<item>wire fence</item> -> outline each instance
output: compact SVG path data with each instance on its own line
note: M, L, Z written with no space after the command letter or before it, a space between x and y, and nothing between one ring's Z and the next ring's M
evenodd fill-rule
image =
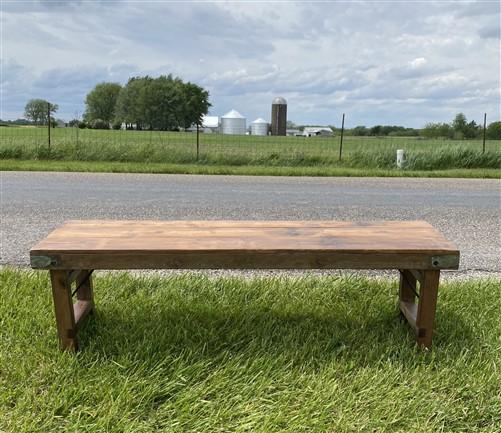
M434 155L467 152L477 155L483 152L483 140L424 139L420 137L367 137L343 136L342 155L340 151L341 135L308 137L302 136L272 136L228 135L219 133L118 130L96 130L71 127L50 129L50 141L47 127L2 127L0 131L0 158L29 159L48 159L102 161L177 163L210 163L240 165L248 164L267 165L311 165L339 163L339 160L355 163L362 161L366 165L387 165L393 163L397 149L404 149L407 154ZM491 161L489 166L496 166L501 150L501 140L486 140L485 151Z

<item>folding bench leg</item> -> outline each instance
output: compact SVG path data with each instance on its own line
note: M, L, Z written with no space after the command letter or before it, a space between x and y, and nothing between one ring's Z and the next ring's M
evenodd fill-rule
M81 271L76 278L76 288L78 289L76 293L77 301L74 305L74 311L76 326L78 327L88 314L92 312L94 307L93 288L92 278L91 271Z
M57 329L59 339L60 349L65 350L76 351L78 347L77 342L77 331L82 322L88 314L92 311L94 306L93 299L93 290L91 276L92 271L81 270L69 272L65 270L50 270ZM77 300L74 304L72 298L71 284L75 280Z
M438 292L440 271L436 270L427 270L422 272L423 277L420 286L420 296L419 300L416 320L417 334L417 344L423 347L430 348L432 343L432 339Z
M438 291L440 270L425 270L421 271L409 270L400 270L400 282L399 305L401 313L407 320L416 333L416 340L419 346L427 348L431 347Z
M71 291L71 286L67 271L61 270L51 270L50 272L55 311L57 329L60 348L64 350L76 351L77 347L76 332L76 326Z

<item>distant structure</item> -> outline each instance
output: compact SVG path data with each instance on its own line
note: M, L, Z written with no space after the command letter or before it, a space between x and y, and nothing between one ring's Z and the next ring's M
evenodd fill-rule
M219 117L217 116L212 116L204 115L202 118L202 131L205 133L215 133L219 131Z
M252 122L250 126L251 128L251 135L263 136L267 136L268 134L268 122L261 118L258 118Z
M334 134L333 130L329 127L325 126L315 126L313 127L305 127L303 131L303 136L311 137L314 136L333 136Z
M277 97L272 101L271 120L271 134L277 136L286 136L287 112L287 103L285 99L281 97Z
M299 129L296 128L286 129L286 135L289 136L302 136L302 131Z
M222 134L242 135L246 135L246 118L239 113L237 110L232 110L221 117L221 130Z

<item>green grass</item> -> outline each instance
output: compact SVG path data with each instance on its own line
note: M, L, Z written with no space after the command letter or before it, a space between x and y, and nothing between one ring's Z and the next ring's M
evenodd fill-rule
M414 137L345 137L343 148L343 159L339 161L340 137L275 137L235 136L216 134L200 134L199 157L197 161L196 133L187 133L148 131L120 131L80 130L73 128L57 128L52 130L50 152L47 143L47 130L43 128L0 128L0 159L141 163L194 164L217 166L310 167L319 167L326 171L333 168L372 169L390 170L395 168L396 149L403 148L408 152L407 171L481 168L486 169L501 169L501 142L493 140L486 143L486 152L482 154L482 144L480 140L425 140Z
M173 164L129 162L65 161L40 160L36 161L30 160L0 160L0 171L49 171L82 172L135 173L191 174L210 175L241 175L272 176L336 176L359 177L431 177L454 178L501 178L501 169L457 169L435 170L410 170L338 167L323 166L311 167L283 166L256 166L248 165L242 166L195 164Z
M397 281L348 277L262 278L250 279L222 278L214 279L192 274L168 277L133 277L129 274L104 274L95 279L97 310L80 332L83 350L76 355L58 352L49 283L46 273L6 269L0 270L0 432L264 432L500 432L501 423L501 280L475 280L444 283L440 292L433 350L420 352L414 345L408 328L401 323L395 310Z

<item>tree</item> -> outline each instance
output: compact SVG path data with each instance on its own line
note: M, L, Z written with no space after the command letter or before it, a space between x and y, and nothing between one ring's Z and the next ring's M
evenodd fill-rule
M122 88L118 96L115 111L115 122L124 122L128 125L135 124L137 129L142 129L142 125L144 124L144 109L140 105L144 99L143 96L149 77L131 77L128 81L126 85Z
M473 120L467 124L465 128L463 133L465 138L471 139L476 138L480 136L481 130L480 126L476 124L477 123Z
M98 84L87 94L85 102L86 106L86 110L84 114L84 120L89 123L95 120L102 120L111 124L115 116L115 109L118 96L122 88L120 84L116 83L104 82Z
M51 114L55 113L58 109L58 105L50 103L45 100L41 99L32 99L28 101L25 107L25 112L24 114L27 119L32 121L38 125L46 125L48 120L48 108L50 104L50 112Z
M466 116L462 113L458 113L455 117L452 123L452 127L455 132L460 134L464 137L467 127L467 123Z
M449 124L445 123L427 123L421 130L421 135L427 138L452 138L454 132Z
M187 128L194 124L201 124L203 115L207 114L211 105L209 102L209 93L201 87L195 84L189 82L185 84L181 83L182 95L182 101L181 126Z
M352 132L354 136L365 136L369 135L369 129L362 125L360 125L353 128Z
M497 140L501 140L501 121L497 121L489 124L486 131L486 137L489 139Z
M129 125L135 124L137 129L146 128L160 130L171 130L188 127L193 124L200 123L203 115L207 113L210 106L208 99L209 93L199 86L189 82L185 83L179 78L169 75L156 78L148 77L132 77L121 90L117 100L115 122L124 122Z

